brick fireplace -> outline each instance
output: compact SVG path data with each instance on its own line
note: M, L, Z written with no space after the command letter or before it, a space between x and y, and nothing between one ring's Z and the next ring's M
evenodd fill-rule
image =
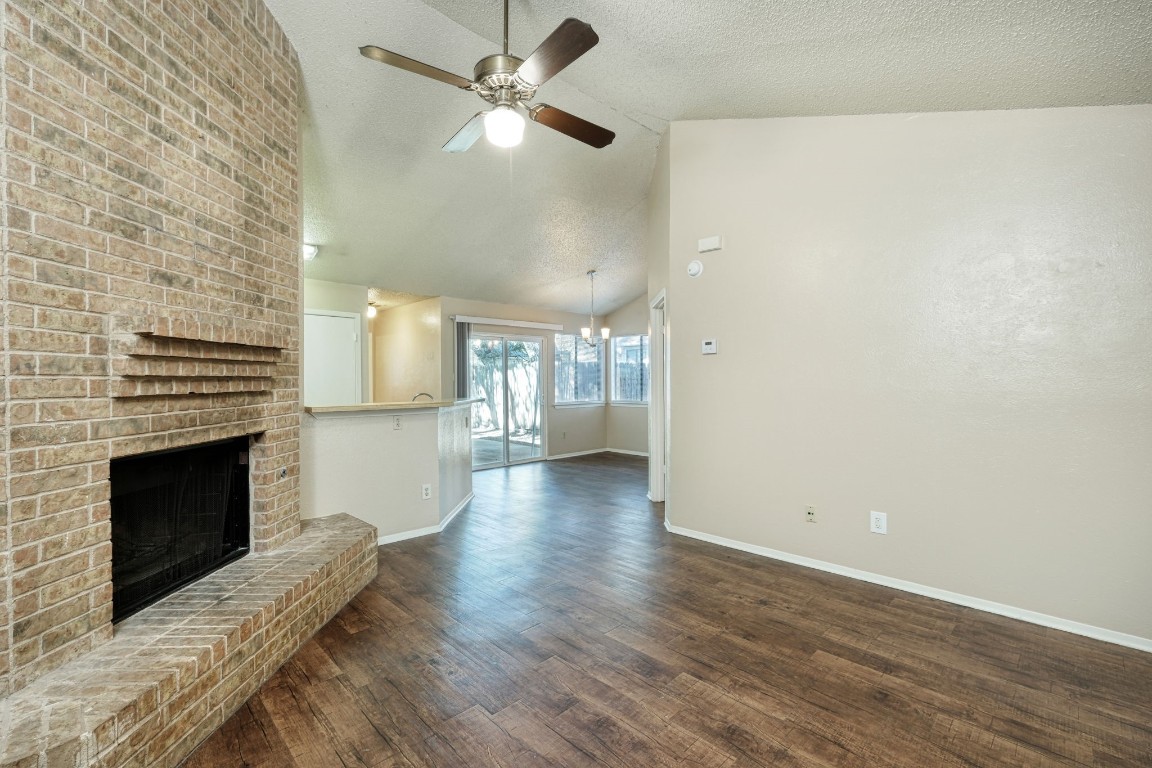
M182 715L175 698L195 707L210 699L236 646L261 661L213 703L215 718L277 665L366 581L375 566L370 533L349 520L320 522L302 537L299 515L299 270L298 67L293 49L259 0L108 0L101 2L14 0L0 4L3 43L2 284L4 403L0 416L0 727L11 726L38 686L67 688L66 681L82 678L90 696L104 685L91 659L128 658L151 632L172 633L211 613L211 595L229 594L252 611L211 621L220 638L189 672L182 660L164 680L146 681L157 712L146 712L149 693L124 695L139 710L131 727L113 710L113 726L82 717L76 740L40 729L17 734L51 764L53 744L106 766L141 754L138 744L110 752L152 715L169 726ZM166 600L112 629L109 465L114 458L250 435L251 556L208 578L196 601ZM253 574L275 574L289 595L243 596ZM148 759L173 763L178 752L166 748ZM0 765L25 764L0 749ZM241 645L257 634L268 649ZM11 752L15 736L2 733Z

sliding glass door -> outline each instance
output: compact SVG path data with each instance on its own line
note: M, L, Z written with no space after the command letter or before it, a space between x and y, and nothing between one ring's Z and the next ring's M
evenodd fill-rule
M543 457L543 417L542 366L543 340L539 338L482 334L473 334L470 343L471 395L482 399L472 406L473 468L486 468L536 460Z

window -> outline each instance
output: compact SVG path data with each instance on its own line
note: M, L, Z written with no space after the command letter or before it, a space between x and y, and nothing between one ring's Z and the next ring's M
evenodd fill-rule
M604 403L603 386L603 343L597 341L596 345L590 345L579 336L573 335L555 334L555 404Z
M649 347L647 335L632 335L612 338L612 401L618 403L646 403L649 399Z

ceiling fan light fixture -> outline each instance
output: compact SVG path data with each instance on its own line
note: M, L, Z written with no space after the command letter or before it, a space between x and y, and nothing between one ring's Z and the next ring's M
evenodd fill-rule
M566 18L525 60L509 54L509 0L504 0L504 38L503 53L486 56L476 63L472 80L373 45L360 46L360 53L366 58L472 92L495 107L491 110L478 112L441 147L446 152L457 154L467 151L478 139L482 129L492 144L506 149L521 144L525 121L515 108L519 106L527 111L531 120L595 148L604 148L613 142L616 133L547 104L529 104L535 97L537 89L597 44L600 39L590 25L575 18Z
M513 107L506 105L498 105L485 115L484 120L485 133L488 140L496 146L506 148L514 147L520 144L523 137L525 122L523 118Z

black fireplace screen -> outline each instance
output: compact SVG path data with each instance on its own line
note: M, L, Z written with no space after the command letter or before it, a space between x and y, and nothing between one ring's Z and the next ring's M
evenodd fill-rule
M112 546L113 622L118 621L144 608L169 593L242 556L249 550L249 508L248 437L184 449L112 460L110 469Z

